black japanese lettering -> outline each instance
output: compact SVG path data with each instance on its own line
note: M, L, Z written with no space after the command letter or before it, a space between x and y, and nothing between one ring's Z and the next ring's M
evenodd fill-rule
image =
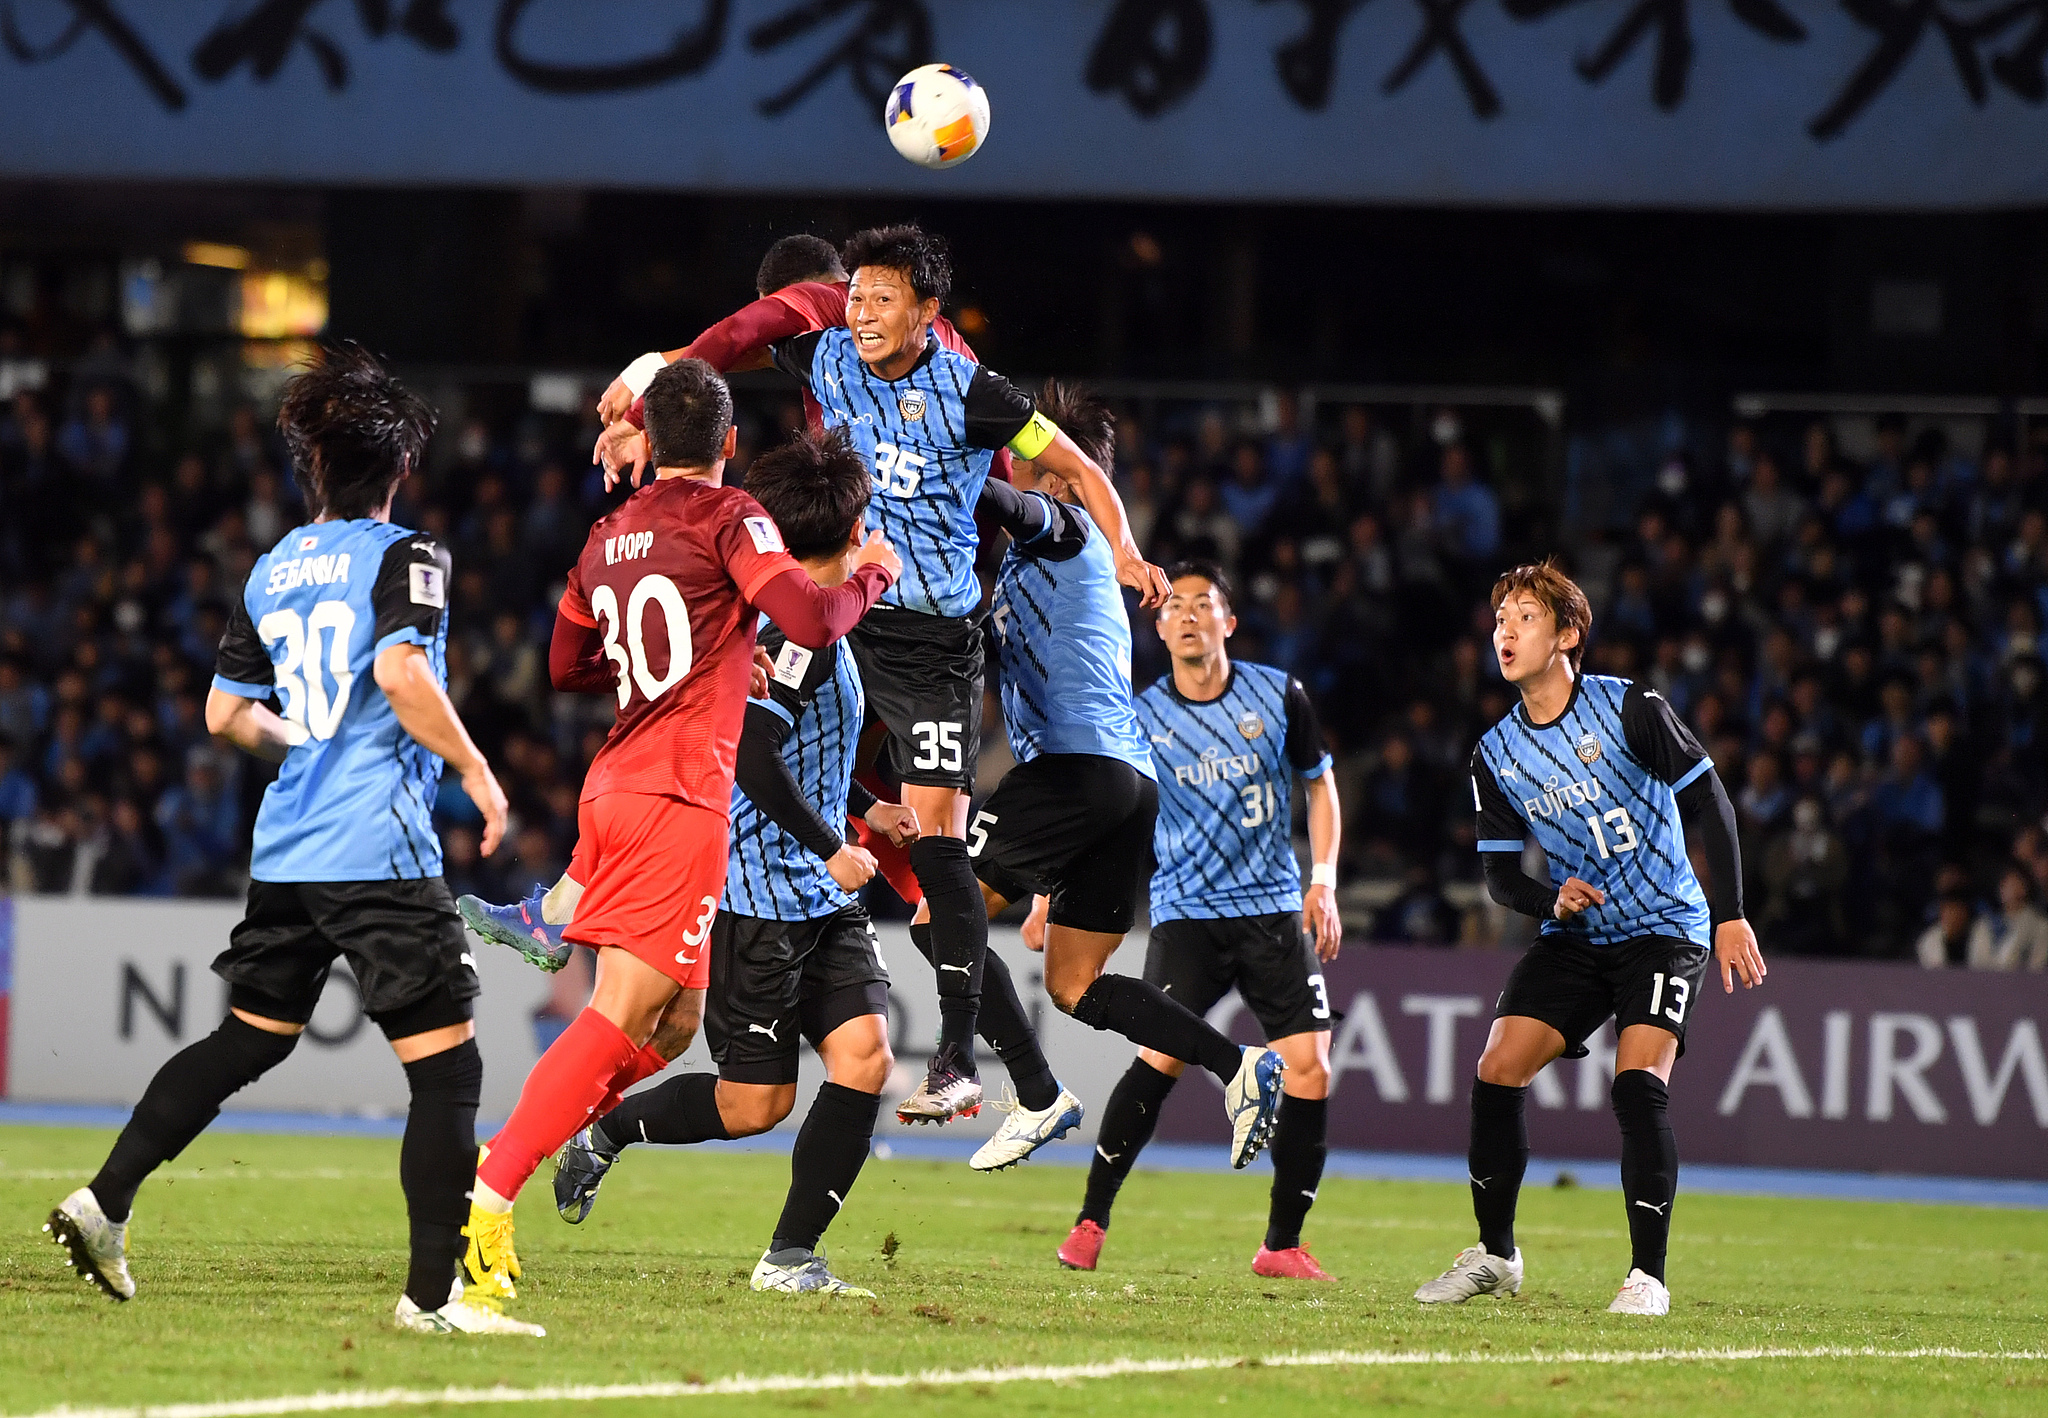
M70 12L70 22L53 40L38 46L27 37L18 22L14 0L0 0L0 42L17 61L29 65L59 58L88 31L99 33L110 43L160 103L172 111L182 110L188 101L185 91L109 0L67 0L63 8Z
M1491 119L1503 108L1497 91L1479 64L1459 26L1459 16L1470 0L1415 0L1422 13L1423 29L1403 58L1382 84L1382 91L1390 95L1404 88L1439 49L1451 64L1476 116Z
M1346 20L1367 0L1291 0L1308 10L1308 28L1276 51L1276 63L1283 87L1302 108L1318 112L1327 106L1334 78L1336 45Z
M679 31L667 50L641 58L606 64L561 64L534 58L522 52L517 43L517 27L534 0L502 0L495 24L495 50L500 63L520 84L546 93L572 95L625 91L655 86L704 71L723 50L731 0L704 0L697 24Z
M259 82L272 80L296 45L303 44L312 54L330 91L346 89L352 71L346 54L334 39L306 24L310 16L325 0L267 0L238 20L224 20L203 37L192 56L193 68L203 80L218 82L246 62ZM461 35L445 12L448 0L411 0L396 23L397 31L435 52L449 52L458 46ZM381 39L394 29L390 0L355 0L355 7L363 27L373 39Z
M1809 124L1809 134L1822 142L1839 135L1882 93L1915 50L1931 25L1943 36L1960 81L1973 105L1982 106L1989 96L1987 68L1980 50L2031 18L2032 25L2013 48L1990 59L1988 74L2026 102L2039 104L2048 93L2048 79L2043 70L2044 56L2048 56L2048 0L2018 0L1971 17L1953 14L1938 0L1842 0L1843 8L1856 22L1875 32L1878 41L1829 106Z
M1589 55L1581 55L1574 67L1587 83L1599 83L1608 77L1653 28L1657 34L1652 83L1653 100L1659 108L1671 112L1683 102L1694 55L1694 46L1687 0L1636 0L1605 40ZM1728 0L1731 11L1742 23L1774 40L1787 43L1804 42L1808 33L1804 26L1774 0ZM1519 20L1539 19L1583 0L1505 0L1505 10Z
M1137 113L1150 119L1182 101L1202 84L1209 67L1213 39L1210 19L1204 0L1119 0L1091 50L1083 80L1096 93L1119 92Z
M839 68L845 67L857 92L878 110L885 102L896 78L909 70L933 61L931 20L921 0L810 0L756 26L748 34L748 46L756 52L770 51L792 42L854 9L863 11L860 21L845 38L783 90L759 102L760 112L771 117L790 111Z

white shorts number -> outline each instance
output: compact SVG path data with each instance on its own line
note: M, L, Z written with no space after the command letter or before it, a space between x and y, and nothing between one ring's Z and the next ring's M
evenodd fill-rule
M985 811L978 812L968 829L969 851L970 858L978 858L986 845L988 834L988 829L996 825L999 820L997 816Z
M715 895L707 895L701 898L702 911L695 926L683 935L684 942L691 947L701 945L710 932L718 907L719 897Z
M952 721L920 721L912 725L912 735L920 740L920 751L911 763L915 769L960 772L962 765L962 725Z
M653 572L639 580L629 593L625 612L622 618L616 592L608 585L600 585L589 595L590 606L599 619L604 635L604 652L618 668L617 696L620 709L627 707L635 684L650 702L683 680L692 668L693 648L687 607L678 588L667 575ZM644 641L644 613L650 600L660 604L668 630L669 653L666 673L658 679L652 672ZM622 622L627 644L619 645Z
M256 626L259 639L268 647L282 639L285 655L274 666L275 683L284 702L284 717L293 730L292 743L304 742L307 737L328 741L338 732L352 689L354 673L349 666L349 645L356 619L355 610L343 599L319 601L303 621L297 610L281 609L268 612ZM334 680L332 694L323 678L321 664L321 632L331 633L326 665Z
M1313 1017L1319 1020L1329 1020L1332 1016L1325 980L1321 972L1308 977L1308 983L1316 995L1316 1003L1312 1010Z
M1661 1014L1675 1023L1683 1023L1685 1009L1688 1003L1690 986L1689 981L1680 976L1657 973L1653 975L1653 994L1649 1012L1653 1015ZM1668 984L1673 997L1672 1003L1668 1008L1663 1006L1663 996Z

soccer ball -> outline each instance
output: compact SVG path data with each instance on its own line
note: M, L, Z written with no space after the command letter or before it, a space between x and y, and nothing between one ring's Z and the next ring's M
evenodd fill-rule
M990 121L988 94L971 76L949 64L929 64L910 71L897 82L885 106L885 128L894 147L905 158L926 168L939 169L955 165L974 155L986 138Z

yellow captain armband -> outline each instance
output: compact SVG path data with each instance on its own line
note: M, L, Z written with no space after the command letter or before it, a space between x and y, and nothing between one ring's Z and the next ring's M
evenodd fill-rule
M1059 428L1040 412L1034 412L1029 421L1008 443L1009 450L1018 457L1028 460L1035 460L1054 442L1059 433Z

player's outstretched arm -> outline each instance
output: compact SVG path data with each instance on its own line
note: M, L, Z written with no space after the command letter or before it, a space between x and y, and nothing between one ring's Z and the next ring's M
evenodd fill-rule
M1083 452L1064 431L1056 431L1051 442L1040 451L1034 461L1075 488L1083 504L1108 541L1116 562L1119 583L1138 591L1147 609L1163 605L1171 591L1162 569L1145 561L1132 535L1119 494L1100 466Z
M1319 960L1326 962L1336 959L1341 947L1342 925L1334 891L1341 834L1341 808L1333 772L1325 771L1306 782L1308 824L1311 847L1311 880L1303 895L1303 925L1313 939Z
M821 649L845 635L902 574L902 560L880 531L871 533L855 555L853 573L846 582L831 588L820 587L795 563L752 593L752 604L774 622L793 643L814 650Z
M684 348L641 355L614 379L598 403L599 417L608 425L625 418L660 366L685 358L703 359L720 373L766 365L768 345L814 328L807 314L772 296L758 299L710 327Z
M374 680L390 702L400 725L413 739L441 757L457 773L464 789L485 819L480 852L490 856L504 835L508 808L505 795L436 676L423 648L410 642L391 645L377 655L373 667Z
M305 739L305 731L292 725L261 701L210 687L205 707L205 719L209 733L260 759L281 764L293 743Z

